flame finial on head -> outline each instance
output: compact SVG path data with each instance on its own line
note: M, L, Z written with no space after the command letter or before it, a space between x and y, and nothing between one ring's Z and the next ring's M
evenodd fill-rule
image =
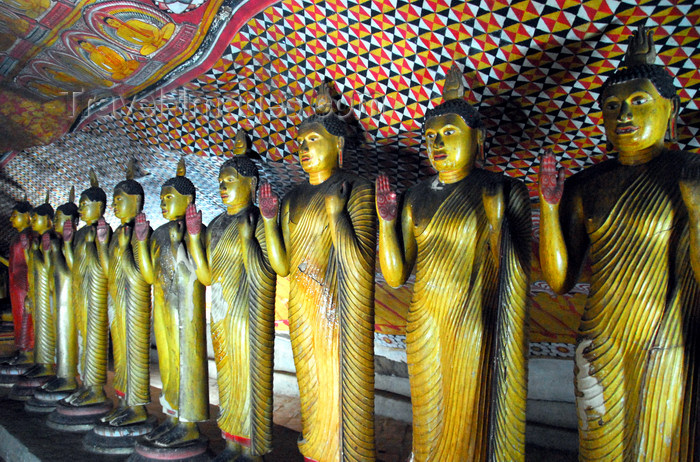
M654 64L656 57L655 45L653 37L653 30L647 27L641 26L628 38L628 45L622 65L626 67L630 67L648 64Z
M46 191L45 199L44 203L47 204L49 203L50 199L50 189Z
M89 172L90 186L94 188L99 188L99 182L96 173L92 167Z
M443 89L443 101L446 101L456 99L463 99L465 92L465 88L462 73L456 64L453 64L446 76L445 83Z
M71 185L71 189L70 189L68 202L72 204L75 200L75 187Z
M176 173L176 176L181 177L185 177L186 175L186 167L185 158L183 155L178 162Z
M313 105L315 113L319 115L324 115L328 114L332 111L333 107L333 102L330 90L330 86L327 82L323 82L320 86L316 88L316 94L314 98Z
M132 158L129 162L126 169L126 180L133 180L135 176L135 159Z

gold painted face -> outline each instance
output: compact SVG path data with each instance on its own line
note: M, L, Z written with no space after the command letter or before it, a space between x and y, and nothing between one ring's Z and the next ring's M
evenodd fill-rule
M343 138L332 135L319 123L314 123L307 126L298 134L297 139L300 146L299 151L299 157L301 165L304 171L310 174L319 172L330 171L338 167L338 159L344 144Z
M432 166L439 172L450 171L469 170L474 165L478 143L483 141L483 131L469 127L463 119L457 114L444 114L427 120L425 133L427 144L428 155Z
M28 213L21 213L16 210L13 210L10 217L10 223L17 231L21 231L31 226L31 214L27 212Z
M140 202L140 197L137 195L130 195L119 189L113 196L113 205L114 215L121 220L122 223L127 223L133 219L141 211Z
M100 201L93 201L84 196L81 196L79 204L79 213L81 220L88 224L92 224L98 221L102 216L104 212L104 204Z
M604 124L607 140L611 142L616 149L622 152L640 151L658 145L663 146L664 137L673 109L673 102L661 96L650 80L646 79L636 79L612 85L607 91L602 103Z
M60 210L55 213L54 220L54 230L57 234L62 235L65 222L71 219L70 215L66 215Z
M39 215L35 213L32 213L31 220L31 225L33 230L38 233L42 234L52 228L52 222L50 217L43 215Z
M174 187L170 186L162 187L161 196L161 209L164 218L170 221L177 220L183 218L185 215L187 207L192 201L192 196L180 194Z
M235 207L236 205L247 204L252 201L252 191L254 178L241 176L234 167L226 167L219 173L219 190L223 204L229 207Z

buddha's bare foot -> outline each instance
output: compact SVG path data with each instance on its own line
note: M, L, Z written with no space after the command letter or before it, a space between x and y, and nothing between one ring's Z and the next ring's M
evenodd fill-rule
M128 407L126 405L121 399L118 406L114 408L104 416L100 418L100 421L106 423L117 417L127 410Z
M141 405L136 406L129 406L122 410L122 412L112 418L109 422L110 425L115 426L123 426L143 422L148 419L148 415L145 406Z
M32 362L32 359L26 352L22 351L18 351L11 359L7 361L7 364L12 365L16 365L27 364Z
M56 377L45 384L41 387L44 391L51 392L64 392L74 390L77 388L77 383L74 378L70 379L60 377Z
M196 440L200 437L200 433L197 424L192 422L178 422L179 423L169 431L163 434L153 441L156 446L165 447L170 447L179 445Z
M177 425L178 419L169 415L164 421L148 434L144 436L144 439L148 441L152 441L169 431Z
M226 440L226 445L225 449L214 458L212 462L233 462L237 460L243 453L243 449L240 444L230 440Z
M87 393L82 395L71 403L75 406L83 406L102 403L106 400L106 397L102 386L98 385L87 387Z
M65 402L73 406L73 402L78 399L84 394L88 393L88 391L87 387L82 386L65 399Z
M234 462L263 462L263 459L264 460L262 456L257 456L250 454L250 449L248 448L244 448L244 452L237 458L236 458Z
M30 368L24 375L25 377L32 378L42 377L54 375L54 369L52 365L42 364L36 364Z

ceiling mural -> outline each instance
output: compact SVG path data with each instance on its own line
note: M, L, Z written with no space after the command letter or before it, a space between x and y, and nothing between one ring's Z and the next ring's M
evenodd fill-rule
M216 191L217 168L232 149L236 132L244 129L261 160L257 164L279 195L306 178L296 159L296 127L310 112L314 88L323 82L332 82L341 111L360 128L360 144L344 156L345 166L372 180L381 172L387 173L401 192L432 172L424 152L422 129L425 111L439 103L445 74L454 62L464 73L469 101L480 111L487 129L484 168L526 181L533 199L533 224L538 224L535 183L541 150L551 147L569 175L607 158L597 91L604 79L620 65L630 33L639 25L654 27L659 63L675 76L681 99L677 147L700 153L700 11L692 1L601 0L445 1L403 1L399 0L242 2L229 14L223 33L205 40L208 53L195 54L181 66L165 58L187 19L213 9L211 1L156 0L137 2L96 2L83 5L79 25L57 35L57 41L10 71L0 67L18 85L40 97L41 90L29 88L43 83L66 89L76 88L77 81L90 83L96 94L111 94L79 114L71 133L47 147L26 149L13 158L6 158L0 189L18 198L21 189L34 199L42 198L49 174L54 191L68 191L71 184L87 185L87 167L97 164L108 188L121 179L127 156L138 159L150 207L156 204L161 181L171 176L178 156L186 155L207 221L222 211ZM557 296L542 282L536 258L532 295L532 340L557 343L572 343L588 288L585 279L567 296ZM410 295L380 288L381 304L394 309L407 306ZM381 323L386 334L401 333L403 315L400 308L394 315L385 309ZM0 14L0 28L14 27L14 35L34 36L21 22L8 22ZM15 8L1 7L33 26L43 13L31 17ZM157 207L147 211L153 225L163 222ZM65 163L65 175L50 175ZM10 214L0 203L0 221ZM143 71L157 61L159 71ZM164 62L173 70L163 78ZM113 96L124 90L133 98Z

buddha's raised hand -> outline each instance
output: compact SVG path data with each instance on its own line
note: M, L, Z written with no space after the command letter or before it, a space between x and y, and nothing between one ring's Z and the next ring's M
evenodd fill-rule
M378 176L376 183L376 208L379 218L386 221L392 221L396 219L397 215L397 209L398 205L396 192L392 190L388 176L384 174Z
M188 204L186 211L186 216L185 218L188 234L192 235L196 235L201 232L202 220L202 212L197 210L195 204Z
M107 224L105 219L103 217L98 220L97 229L97 237L98 241L102 243L106 242L108 234L108 230L109 228Z
M277 217L279 205L279 200L273 192L269 183L263 183L260 188L259 199L260 210L264 218L268 219L272 219Z
M62 232L64 242L71 242L74 233L73 222L72 220L67 220L64 224L63 230L63 234Z
M541 157L539 175L539 194L548 204L558 204L561 200L563 194L564 182L564 169L558 169L555 156L551 149L547 149Z
M136 235L138 241L143 241L147 238L148 231L150 224L146 217L145 213L141 212L136 216L135 221L134 231Z

